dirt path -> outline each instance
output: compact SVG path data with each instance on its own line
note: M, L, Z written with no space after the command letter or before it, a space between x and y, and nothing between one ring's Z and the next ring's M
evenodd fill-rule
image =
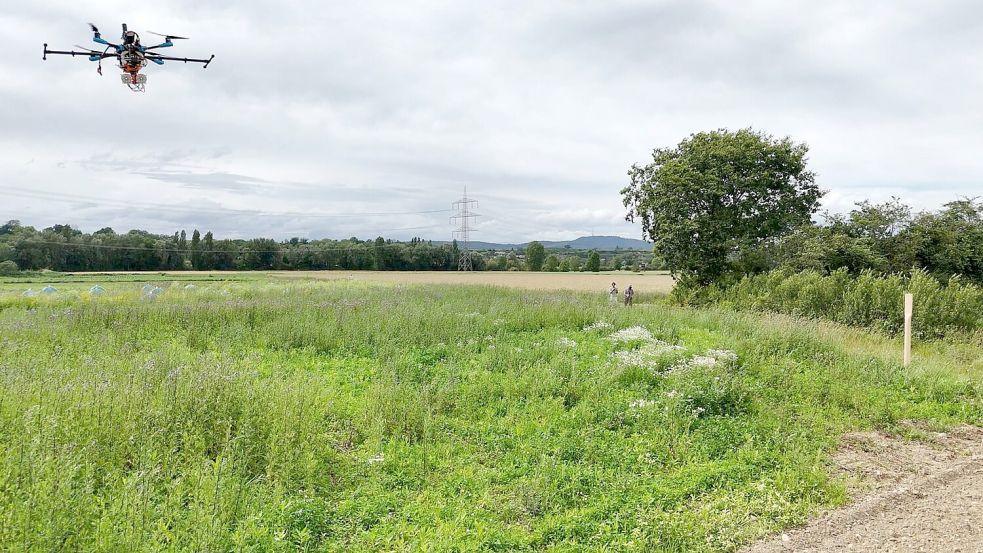
M983 428L964 426L945 434L930 433L926 442L908 442L880 433L858 433L845 436L836 460L839 470L855 480L857 501L849 506L833 511L803 527L758 543L746 549L746 553L853 551L902 552L962 552L983 553Z

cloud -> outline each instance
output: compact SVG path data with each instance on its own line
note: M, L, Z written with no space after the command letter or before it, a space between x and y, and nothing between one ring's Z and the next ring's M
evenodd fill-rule
M452 229L445 213L340 219L267 213L340 213L430 211L448 208L466 186L481 203L477 239L502 242L575 237L580 232L641 237L639 226L623 221L619 194L631 163L647 161L652 148L672 145L694 131L749 126L809 143L811 165L829 194L825 207L843 211L860 199L899 196L927 209L962 195L978 194L983 173L983 109L979 102L983 72L974 70L983 51L983 8L968 0L832 2L633 0L469 3L315 2L310 0L215 2L180 1L127 7L130 29L170 32L193 38L176 46L174 54L217 56L208 70L182 63L150 68L147 94L132 94L116 81L109 63L102 79L86 59L38 58L41 41L60 48L89 41L85 21L95 20L108 38L118 33L118 7L88 0L72 4L43 0L9 6L0 16L0 39L11 51L0 60L0 187L47 192L47 201L21 196L4 197L3 213L39 226L69 222L91 231L108 224L169 233L183 227L211 228L218 236L391 236L446 238ZM59 193L110 199L105 203L54 200Z

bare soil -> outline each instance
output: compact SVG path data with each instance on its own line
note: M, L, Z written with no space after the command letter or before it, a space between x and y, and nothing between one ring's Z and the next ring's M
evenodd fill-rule
M414 284L469 284L499 286L526 289L587 291L606 293L612 281L617 283L619 291L632 285L636 293L668 293L674 285L673 277L664 272L647 272L643 273L621 272L591 273L499 272L405 271L290 271L270 273L274 276L288 278L304 278Z
M834 459L836 470L851 481L855 501L846 507L832 511L800 528L769 538L746 549L747 553L854 551L901 552L983 552L983 428L963 426L946 433L934 433L912 424L913 429L926 439L908 441L879 432L852 433L843 436L841 448Z

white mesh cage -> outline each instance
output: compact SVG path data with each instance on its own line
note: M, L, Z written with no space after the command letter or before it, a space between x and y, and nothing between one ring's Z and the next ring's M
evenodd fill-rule
M131 75L127 73L123 73L121 76L121 82L125 84L134 84ZM135 84L146 84L147 80L147 76L143 74L137 74Z

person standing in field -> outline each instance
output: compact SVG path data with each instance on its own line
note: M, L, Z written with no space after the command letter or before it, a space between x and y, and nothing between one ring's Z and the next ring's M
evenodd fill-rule
M619 292L615 282L612 282L609 292L610 304L618 304L618 298Z
M625 306L629 307L632 306L634 293L631 284L625 289L624 296L624 300Z

